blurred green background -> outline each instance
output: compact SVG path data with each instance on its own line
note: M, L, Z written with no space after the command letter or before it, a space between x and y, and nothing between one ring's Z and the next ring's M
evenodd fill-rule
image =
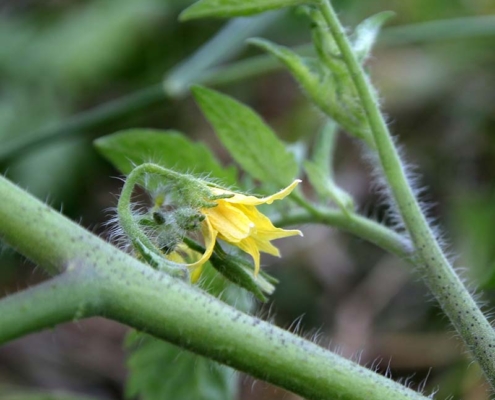
M179 24L176 16L191 2L178 0L121 0L61 1L7 0L0 2L0 169L3 174L95 233L106 236L105 227L121 185L117 172L95 152L91 140L127 127L177 129L211 146L223 163L230 162L189 95L166 99L155 94L164 74L195 51L226 22L210 19ZM409 162L419 167L421 185L429 188L424 199L433 205L429 215L439 223L462 275L483 297L488 311L493 310L495 293L495 3L490 0L386 0L370 1L335 1L345 25L353 26L376 11L393 10L397 15L385 28L368 66L382 99L383 108ZM281 281L271 302L261 308L260 314L272 317L279 326L300 326L300 333L360 362L429 393L439 389L438 398L481 400L490 398L480 374L418 276L406 264L353 237L319 226L303 226L304 240L280 242L283 259L264 258L264 266ZM15 341L0 348L0 399L2 390L64 390L101 399L123 399L127 373L122 346L127 327L98 318L68 324ZM307 101L288 73L279 71L221 86L223 90L252 106L289 142L308 143L324 121L318 111ZM362 213L379 219L383 212L377 197L370 189L369 174L356 142L343 135L339 139L336 160L337 183L354 195ZM0 291L4 296L48 278L43 272L4 245L0 255ZM276 18L269 28L255 34L289 46L310 42L309 22L301 13L290 11ZM129 95L150 87L152 94L125 110L79 129L77 121L89 121L86 113ZM294 399L298 397L245 376L240 382L240 399ZM260 55L256 49L241 48L239 58ZM13 143L37 143L7 151ZM44 133L59 132L52 139L43 139Z

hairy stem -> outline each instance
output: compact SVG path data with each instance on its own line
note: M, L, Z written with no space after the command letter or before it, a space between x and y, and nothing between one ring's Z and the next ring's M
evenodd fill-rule
M85 265L74 262L67 271L58 276L31 288L6 297L0 300L0 344L42 329L53 327L59 323L96 315L100 308L97 286L91 277L92 271L91 266Z
M163 269L170 273L185 271L181 265L167 261L160 249L154 244L141 228L139 224L135 219L132 213L131 204L132 194L135 186L142 181L145 175L154 174L158 175L167 180L176 182L183 179L180 174L151 163L148 163L140 165L131 171L125 181L118 203L117 207L119 222L126 235L132 242L136 250L140 252L144 259L149 259L151 265L156 259L155 267Z
M0 342L4 342L36 329L41 329L85 314L78 310L89 310L119 321L263 379L283 387L309 399L326 399L330 398L380 400L427 400L423 396L388 379L323 349L312 343L258 319L238 311L215 298L182 281L155 270L111 246L46 206L0 176L0 215L5 224L0 224L0 237L43 267L48 264L52 267L60 264L59 270L76 271L77 284L72 289L76 291L72 301L72 291L62 289L66 274L60 276L60 284L53 286L53 281L40 285L27 294L20 293L0 300L0 327L7 323L17 327L7 333L0 328ZM38 308L45 317L33 324L32 319ZM16 311L24 303L31 310L26 313ZM67 305L49 299L58 297L72 304ZM39 246L39 237L44 236L43 247ZM92 306L88 299L93 299L96 306ZM51 248L47 253L45 246Z
M442 250L422 211L420 206L408 181L404 167L379 108L378 102L370 82L353 52L351 46L337 17L328 0L320 0L322 13L347 65L365 111L373 134L383 172L415 248L415 262L429 287L480 365L493 388L495 388L495 332L464 285L456 274Z
M341 210L335 209L313 208L310 212L303 210L296 210L273 221L274 225L280 227L310 223L317 223L340 229L372 243L391 253L396 255L401 258L409 261L413 254L413 249L409 240L390 229L374 221L354 213L344 214Z

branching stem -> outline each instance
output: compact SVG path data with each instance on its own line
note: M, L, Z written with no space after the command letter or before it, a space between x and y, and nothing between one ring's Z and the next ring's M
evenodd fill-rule
M353 53L352 48L334 11L328 0L320 0L321 11L346 63L368 119L378 153L383 172L415 248L415 263L423 276L427 284L474 356L479 363L491 385L495 389L495 332L449 263L425 217L410 185L404 167L379 107L373 88L360 64Z
M54 281L49 281L34 288L0 300L0 343L61 322L97 313L134 327L292 391L308 399L427 400L423 396L386 378L277 327L235 309L182 281L155 270L120 251L62 216L0 176L0 219L0 237L43 267L48 264L66 272ZM76 279L68 285L63 279ZM43 247L38 246L41 235ZM7 323L11 328L3 330ZM43 318L33 319L38 314Z

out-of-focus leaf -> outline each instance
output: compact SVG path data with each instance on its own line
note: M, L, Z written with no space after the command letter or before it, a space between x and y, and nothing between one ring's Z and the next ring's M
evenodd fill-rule
M462 252L466 257L466 261L473 278L485 288L495 288L495 248L493 245L493 239L495 236L495 207L494 209L495 194L482 195L461 198L458 203L454 214L457 218L455 225L458 231L458 235L462 239L461 246L466 249Z
M368 18L362 22L356 27L354 35L353 48L359 60L363 60L367 58L376 40L382 26L385 22L395 15L395 13L391 11L385 11L376 14Z
M177 131L165 131L146 129L133 129L123 131L97 139L95 145L102 155L124 174L130 173L135 166L148 162L152 162L174 170L219 178L221 182L230 185L235 183L236 175L236 169L232 167L225 168L218 162L205 145L193 142Z
M207 17L218 17L225 18L250 15L261 13L270 10L299 5L312 3L314 1L305 0L224 0L200 0L183 11L179 18L182 21Z
M127 384L126 394L128 398L133 398L138 395L144 400L183 399L224 400L231 400L235 399L237 381L235 372L231 369L203 357L198 356L173 345L143 334L136 333L128 338L128 346L138 346L128 360L128 365L131 371Z
M83 3L46 26L35 27L20 19L0 21L0 69L12 79L29 83L43 75L43 81L65 89L80 89L87 90L89 86L98 84L101 79L118 68L140 40L149 31L154 19L168 11L167 3L159 0L128 1L118 0L97 0Z
M13 388L6 387L4 388L0 387L0 398L3 400L98 400L97 398L85 396L78 394L69 393L64 391L51 391L21 390Z
M194 97L208 120L214 128L220 140L237 162L241 165L244 170L260 181L286 187L298 174L298 165L292 153L288 151L283 143L252 109L223 94L197 85L193 90Z

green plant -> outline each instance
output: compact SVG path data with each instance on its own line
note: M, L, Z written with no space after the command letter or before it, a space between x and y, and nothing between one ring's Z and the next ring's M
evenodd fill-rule
M64 321L98 315L118 320L148 334L130 340L130 347L141 341L145 342L130 360L135 373L129 387L129 395L143 393L151 398L192 395L179 385L166 389L156 385L156 372L149 371L180 352L177 348L152 339L149 334L206 357L199 359L188 353L182 366L188 372L196 362L208 373L207 381L190 387L205 398L230 398L235 391L230 383L233 372L208 360L214 360L276 384L310 399L425 399L422 395L227 304L248 312L253 306L249 298L239 303L238 296L251 292L262 301L272 292L277 281L264 272L258 273L259 251L277 253L269 241L299 231L264 230L267 225L258 228L260 235L239 220L256 211L232 209L221 214L236 227L215 227L209 212L240 197L240 207L252 207L275 198L249 195L228 187L241 185L236 167L223 168L206 147L193 142L179 132L133 129L97 139L95 147L127 177L117 210L117 234L135 257L129 256L79 227L2 178L0 182L2 197L0 234L5 241L56 276L49 281L0 300L0 343ZM345 33L329 1L277 1L201 0L182 13L182 20L204 17L237 17L298 4L312 21L315 56L303 57L292 50L261 39L250 39L250 43L268 52L287 67L311 101L322 111L328 122L317 136L313 154L301 163L254 111L228 96L202 86L192 87L193 96L225 147L250 180L259 182L258 193L271 193L289 186L278 198L290 194L291 203L278 208L273 217L276 227L300 223L321 223L353 233L402 258L417 269L484 372L490 385L495 386L495 332L453 269L423 211L406 165L400 156L380 109L377 96L362 66L389 12L378 14L358 25L350 39ZM334 182L332 167L336 131L339 126L360 141L375 170L394 222L390 227L357 214L353 197ZM163 86L167 96L181 96L192 83L214 82L214 72L203 73L216 59L217 54L203 51L203 64L194 59L167 75ZM312 203L292 182L304 173L320 200ZM133 204L133 189L138 184L151 195L152 202L140 212ZM237 247L254 257L254 266L235 251ZM218 237L232 245L227 251L214 241ZM256 214L249 222L269 223ZM152 101L164 95L161 88L150 97ZM246 228L248 233L237 241L234 235ZM214 268L202 270L207 257ZM200 274L204 272L199 287L192 285ZM199 372L197 381L206 378Z

